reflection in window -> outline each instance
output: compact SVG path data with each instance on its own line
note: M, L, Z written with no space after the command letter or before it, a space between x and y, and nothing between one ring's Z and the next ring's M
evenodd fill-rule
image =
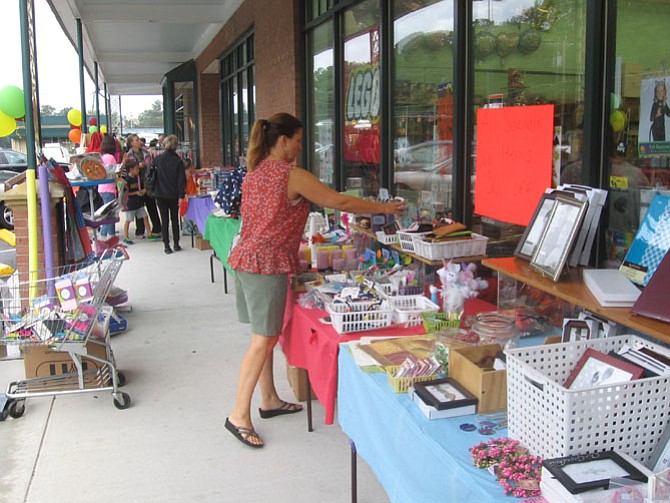
M667 61L667 48L670 43L666 20L670 19L670 5L667 1L650 3L628 0L617 1L614 75L610 92L608 160L608 205L605 266L617 267L621 264L650 203L656 193L670 194L670 110L667 103L667 95L670 88L670 72ZM642 36L641 30L649 34L654 33L654 37Z
M186 156L193 158L193 151L195 148L195 130L194 113L195 115L193 82L175 82L174 86L175 92L175 124L176 128L175 132L180 142L179 149Z
M344 51L344 136L343 140L344 186L345 190L359 189L363 195L377 194L379 189L380 163L380 61L381 54L379 18L381 14L378 0L366 0L346 11L344 17L344 30L345 34Z
M453 83L453 0L445 0L419 3L396 0L394 26L394 100L392 129L394 136L394 181L396 194L405 198L410 204L410 214L414 218L420 215L430 220L436 217L450 214L452 197Z
M253 33L241 40L238 44L222 57L220 62L221 84L221 97L222 111L221 115L223 139L223 157L224 165L236 165L242 161L241 157L245 156L249 133L255 117L255 107L254 56Z
M483 0L473 2L474 102L472 112L476 123L476 109L545 104L553 104L555 109L553 183L581 183L584 100L585 46L586 34L586 2L579 0ZM498 238L505 233L506 225L484 217L483 233Z
M308 148L311 171L325 184L334 188L334 123L334 68L333 31L332 22L328 22L321 25L311 32L308 37L308 42L311 53L311 72L308 72L312 79L310 88L314 91L310 94L311 104L310 128L313 142Z

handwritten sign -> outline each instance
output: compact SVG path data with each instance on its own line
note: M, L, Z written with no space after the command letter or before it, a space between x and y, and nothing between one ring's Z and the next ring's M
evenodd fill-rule
M507 107L495 109L479 109L477 113L477 153L476 157L475 212L480 215L504 222L521 225L528 225L543 192L551 186L554 120L554 105L540 105L536 106Z

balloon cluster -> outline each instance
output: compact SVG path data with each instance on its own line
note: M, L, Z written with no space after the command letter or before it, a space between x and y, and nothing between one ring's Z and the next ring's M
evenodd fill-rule
M81 111L73 108L68 111L67 118L71 128L68 137L72 143L81 143L82 129L81 127L82 123L82 116ZM91 134L99 131L103 134L107 133L107 128L104 124L98 128L97 119L93 117L89 119L88 126L88 133Z
M25 115L25 109L24 94L23 90L13 85L9 85L0 89L0 137L8 136L14 132L16 128L16 119L22 119Z

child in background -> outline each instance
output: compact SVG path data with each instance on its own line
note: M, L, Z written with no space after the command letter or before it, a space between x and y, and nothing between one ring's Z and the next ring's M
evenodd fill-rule
M136 160L132 157L127 157L124 161L122 170L123 174L124 187L123 191L124 197L121 202L122 206L126 213L126 220L124 224L124 236L123 243L131 245L135 243L129 239L129 231L130 223L134 221L136 217L144 220L145 228L149 228L149 224L148 215L144 207L143 196L147 190L139 188L139 175L140 169Z
M197 195L198 189L193 176L196 171L198 171L193 164L192 159L185 157L183 161L185 168L186 184L185 193L186 197L180 201L180 216L183 217L188 209L188 197L191 196Z

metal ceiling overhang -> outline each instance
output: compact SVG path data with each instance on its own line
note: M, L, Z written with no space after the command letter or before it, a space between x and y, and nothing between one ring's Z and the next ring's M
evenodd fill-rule
M106 0L47 0L65 34L77 50L77 19L81 19L83 37L84 63L89 74L93 77L95 62L98 62L98 80L101 88L106 82L109 95L148 95L161 94L161 81L166 73L185 62L196 58L211 42L239 7L245 0L141 0L133 2Z

